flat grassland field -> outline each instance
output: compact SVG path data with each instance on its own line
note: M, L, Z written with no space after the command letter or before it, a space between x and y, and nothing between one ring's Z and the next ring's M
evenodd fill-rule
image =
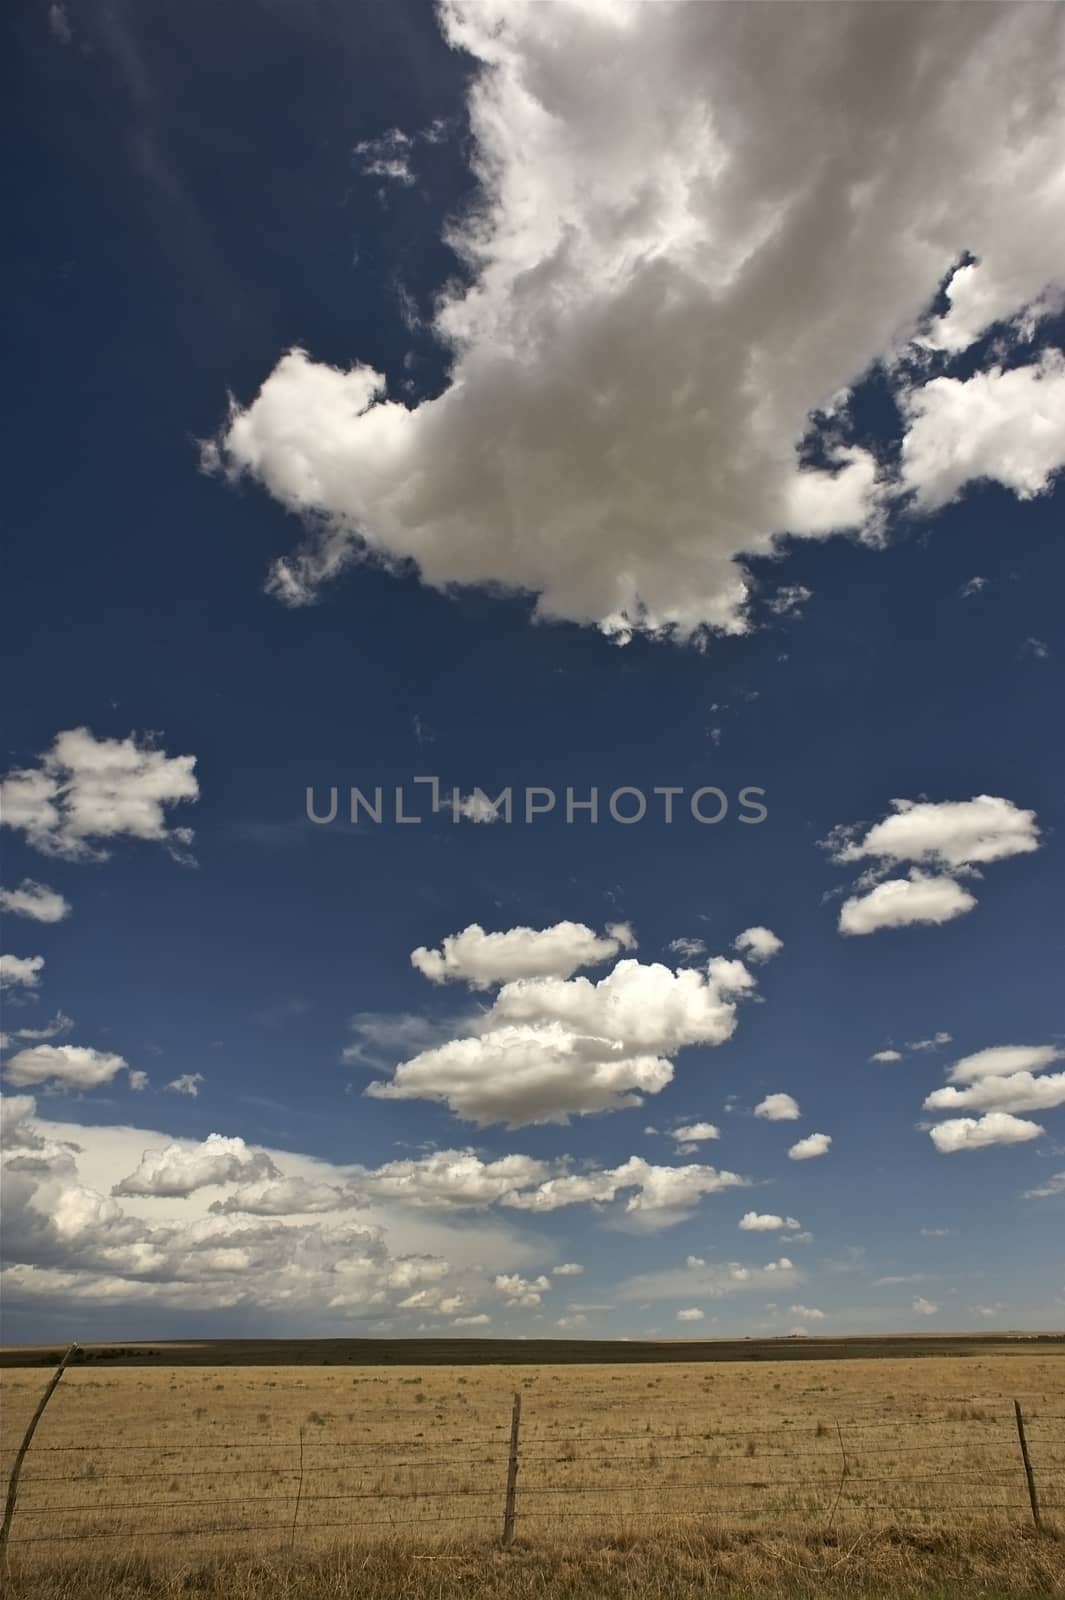
M1012 1402L1022 1402L1035 1481L1048 1525L1065 1524L1065 1339L913 1341L921 1355L901 1354L906 1341L890 1342L891 1359L835 1359L813 1348L757 1349L758 1359L683 1359L685 1346L673 1346L666 1361L468 1364L357 1365L339 1344L319 1366L310 1345L290 1364L253 1365L246 1346L103 1348L65 1371L25 1460L10 1547L20 1566L131 1551L216 1554L400 1540L421 1548L498 1543L503 1530L514 1393L522 1396L514 1527L519 1547L542 1550L579 1539L680 1534L784 1538L827 1528L848 1539L886 1528L927 1535L970 1528L1031 1529L1032 1514ZM4 1476L50 1374L44 1356L7 1351L0 1379Z

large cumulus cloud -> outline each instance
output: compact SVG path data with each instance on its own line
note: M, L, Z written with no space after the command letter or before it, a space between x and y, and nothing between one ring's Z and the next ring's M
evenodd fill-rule
M620 640L638 630L682 636L747 627L750 584L741 557L770 551L782 533L812 539L850 530L875 539L897 495L931 511L989 475L1024 497L1043 491L1065 459L1061 363L1026 355L959 378L950 363L998 323L1033 325L1061 303L1065 114L1057 87L1065 76L1065 16L1060 7L948 4L728 5L443 0L438 13L447 39L477 62L468 106L479 201L450 234L468 269L464 284L442 294L434 324L451 362L444 389L409 406L389 396L385 375L359 363L341 371L296 348L283 355L251 404L235 406L205 459L233 476L248 474L307 523L299 548L275 564L268 585L283 602L302 605L356 558L413 564L427 585L499 584L535 596L537 615L593 624ZM901 464L879 462L847 431L846 394L878 360L893 377L904 436ZM829 418L817 461L800 449L816 413Z

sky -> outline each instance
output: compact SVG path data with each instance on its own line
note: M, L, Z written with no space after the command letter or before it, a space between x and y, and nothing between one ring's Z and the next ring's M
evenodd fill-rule
M6 14L11 304L3 646L3 1337L8 1341L327 1335L664 1338L1060 1327L1065 1319L1065 1058L1061 715L1065 334L1065 12L1045 5L424 3L64 0Z

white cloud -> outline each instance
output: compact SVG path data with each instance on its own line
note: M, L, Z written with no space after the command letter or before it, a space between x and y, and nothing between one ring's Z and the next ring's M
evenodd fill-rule
M9 890L0 888L0 908L12 914L47 924L57 923L70 914L71 906L61 893L31 879L26 878L17 889Z
M902 1053L897 1050L890 1048L886 1048L875 1053L870 1057L870 1061L878 1063L893 1063L901 1061L903 1057Z
M906 1049L915 1052L933 1052L939 1049L944 1045L952 1042L952 1036L949 1032L939 1031L931 1037L907 1042Z
M840 932L846 935L864 935L886 928L928 924L941 925L973 909L977 902L973 895L949 876L925 874L913 869L907 878L883 881L863 895L847 899L841 907L838 922Z
M670 952L679 956L682 961L694 962L705 956L707 949L706 943L702 938L694 937L678 937L670 942L668 948Z
M966 485L984 478L1003 484L1023 500L1046 492L1055 474L1065 465L1065 361L1059 351L1046 350L1037 362L1005 371L997 366L964 380L941 375L909 393L904 404L908 427L902 451L902 485L915 493L918 505L933 511L956 499Z
M581 1264L571 1262L569 1263L563 1263L553 1268L551 1273L555 1276L575 1276L583 1274L584 1268Z
M753 1211L749 1211L743 1215L738 1225L742 1231L774 1231L783 1229L798 1230L801 1226L800 1222L792 1217L786 1217L775 1214L760 1214Z
M37 1179L59 1177L65 1180L75 1176L77 1145L46 1137L33 1120L36 1114L36 1101L33 1096L4 1093L0 1097L0 1153L3 1159L3 1170L8 1173L17 1172L31 1174Z
M504 985L489 1014L489 1024L561 1025L588 1040L599 1040L633 1053L668 1053L692 1045L719 1045L731 1037L736 1025L735 999L753 990L756 984L741 963L717 958L708 962L706 972L688 968L674 971L658 963L644 965L633 959L620 960L606 977L596 982L583 977L567 981L553 978L523 981Z
M722 1044L735 1031L737 1001L755 989L755 980L740 961L716 957L700 969L673 970L657 963L645 965L634 959L620 960L601 981L553 976L523 978L504 984L490 1009L477 1019L477 1032L425 1050L397 1066L390 1081L370 1083L365 1093L375 1098L445 1101L458 1116L475 1123L503 1122L512 1127L542 1123L565 1123L571 1117L639 1105L644 1095L660 1092L674 1077L669 1055L687 1046Z
M38 1028L26 1026L14 1029L9 1035L2 1035L5 1049L14 1041L43 1042L66 1035L74 1026L73 1020L59 1009L50 1021Z
M832 1137L823 1133L813 1133L791 1146L788 1151L788 1157L796 1161L810 1159L822 1156L828 1153L832 1143Z
M923 1297L919 1296L913 1299L912 1304L913 1311L924 1316L931 1316L937 1314L940 1309L939 1305L930 1301Z
M959 1059L948 1070L948 1079L953 1083L973 1083L991 1077L1008 1077L1020 1072L1038 1072L1045 1067L1065 1058L1065 1049L1051 1045L1028 1046L1007 1045L991 1047Z
M1065 1170L1051 1176L1046 1182L1023 1193L1023 1198L1047 1198L1065 1194Z
M796 1304L789 1307L789 1314L799 1317L804 1322L825 1320L825 1313L817 1308L807 1307L800 1304Z
M541 1239L502 1224L465 1220L460 1228L428 1214L375 1203L360 1207L348 1169L289 1151L264 1151L283 1177L172 1194L153 1192L140 1199L141 1216L131 1214L109 1195L115 1176L138 1166L145 1149L166 1141L155 1130L36 1121L30 1095L0 1097L4 1158L2 1179L6 1269L2 1285L5 1308L33 1304L183 1307L211 1315L235 1306L253 1311L262 1327L276 1314L283 1330L295 1313L302 1327L333 1333L357 1322L414 1331L419 1312L410 1302L429 1288L440 1316L468 1308L472 1314L491 1284L491 1274L538 1264L548 1247ZM330 1189L336 1193L334 1209L275 1214L283 1199L323 1207ZM203 1148L188 1140L175 1142L191 1156Z
M931 1092L923 1103L927 1110L973 1110L1011 1113L1045 1110L1065 1104L1065 1072L1043 1074L1048 1066L1065 1058L1065 1049L1053 1045L1031 1046L1008 1045L989 1048L958 1060L948 1069L948 1085Z
M0 822L23 833L29 843L45 854L81 861L104 861L110 852L99 842L124 836L163 843L177 856L185 856L193 837L190 829L167 827L167 808L199 798L194 756L169 757L147 738L99 739L85 726L59 732L37 766L13 770L0 783Z
M763 1098L754 1109L754 1116L771 1121L787 1121L799 1119L800 1113L798 1102L788 1093L773 1093Z
M403 186L411 186L416 182L409 163L414 139L398 128L394 128L377 137L355 144L353 152L358 161L359 171L365 176L381 178L397 182Z
M439 950L420 947L411 953L411 964L434 983L461 980L479 991L514 980L553 976L566 979L580 968L601 963L636 944L628 925L618 925L609 936L598 935L583 923L563 922L540 931L521 926L502 932L487 933L475 923L458 933L445 937Z
M543 1214L572 1204L607 1204L620 1194L631 1190L623 1214L645 1228L664 1228L687 1218L703 1196L749 1185L749 1180L733 1172L697 1164L672 1167L654 1165L634 1155L617 1167L550 1177L533 1189L507 1196L502 1202L509 1207Z
M1004 1076L987 1076L963 1088L950 1085L929 1093L924 1102L925 1108L931 1110L953 1110L957 1109L996 1110L1014 1113L1052 1109L1065 1103L1065 1072L1037 1076L1027 1071Z
M582 1313L577 1312L558 1317L556 1324L560 1329L574 1329L586 1327L588 1323L588 1317Z
M833 408L844 440L847 390L883 357L910 429L903 451L903 485L937 506L989 471L1023 496L1037 491L1061 456L1059 374L1053 363L961 381L937 374L938 353L965 350L992 322L1034 318L1060 303L1063 115L1055 87L1065 73L1059 8L906 6L886 31L879 6L783 7L445 3L438 12L447 41L475 60L468 110L477 203L448 233L468 272L440 298L434 326L451 362L446 388L412 405L386 395L385 376L361 364L344 373L290 350L246 410L236 406L204 461L256 479L309 525L302 547L274 566L268 587L287 604L303 604L366 551L391 567L410 562L429 586L490 585L536 596L538 615L594 624L610 635L744 628L749 583L736 557L771 549L778 533L817 538L846 529L876 530L893 469L830 435L828 470L801 464L796 449L816 408ZM363 152L405 182L407 135L392 134L392 150ZM892 364L919 324L926 363ZM921 319L951 267L944 311Z
M266 1152L249 1147L242 1138L212 1133L200 1144L191 1147L175 1142L160 1150L144 1150L138 1168L113 1186L112 1194L118 1196L185 1196L203 1187L232 1182L250 1183L260 1179L276 1179L282 1176Z
M980 593L989 586L989 581L986 577L975 575L962 584L958 595L963 598L971 598Z
M2 954L0 958L0 987L34 989L39 986L41 972L45 964L43 956L21 957L10 954Z
M693 1308L679 1309L676 1314L676 1320L680 1322L696 1322L704 1320L705 1314L701 1309Z
M932 1142L941 1153L952 1153L998 1145L1006 1145L1029 1141L1043 1134L1044 1129L1036 1123L1018 1118L1008 1113L999 1111L987 1113L979 1118L965 1118L949 1119L928 1129Z
M498 1293L505 1297L505 1303L508 1308L516 1308L529 1309L539 1307L542 1303L542 1295L553 1287L550 1280L545 1274L531 1280L525 1278L518 1274L498 1274L494 1279L494 1287Z
M813 591L801 584L792 584L779 587L767 602L768 608L774 615L785 616L794 616L799 614L808 600L812 598Z
M486 1313L475 1314L455 1317L452 1322L453 1327L476 1327L490 1325L491 1317Z
M533 1026L499 1027L482 1036L457 1040L418 1055L397 1067L391 1081L370 1083L365 1094L380 1099L423 1099L445 1101L460 1118L481 1125L500 1122L510 1126L567 1122L570 1116L617 1110L640 1104L644 1095L657 1093L673 1079L671 1063L649 1055L625 1055L605 1041L581 1037L556 1023Z
M982 794L968 801L929 802L900 799L892 800L892 813L860 836L860 829L838 829L829 841L836 862L847 863L870 859L895 864L915 862L946 870L986 864L1039 849L1040 839L1035 812L1022 810L1007 799Z
M303 1177L268 1177L248 1182L243 1181L245 1172L250 1172L250 1165L241 1166L239 1159L225 1179L200 1177L193 1187L198 1188L221 1181L228 1182L237 1178L241 1185L223 1200L213 1201L209 1207L211 1214L226 1215L242 1214L269 1217L277 1217L334 1212L360 1203L359 1197L350 1190L334 1184L317 1183ZM184 1187L153 1188L159 1181L153 1170L148 1176L145 1187L121 1191L131 1193L149 1193L186 1194L194 1191ZM200 1172L222 1170L213 1153L209 1169L201 1165ZM186 1181L189 1176L187 1169L177 1181Z
M482 1209L506 1200L517 1191L526 1190L547 1178L554 1169L554 1164L521 1155L509 1155L485 1162L472 1150L445 1149L420 1158L398 1160L373 1169L356 1168L357 1183L366 1193L385 1200L395 1200L414 1207L437 1210Z
M166 1091L193 1098L198 1098L200 1086L206 1081L204 1075L198 1072L181 1074L167 1083L164 1087Z
M469 794L460 798L458 806L459 815L477 824L491 824L501 820L501 813L496 803L480 789L475 789Z
M763 926L757 925L749 928L740 933L733 942L734 948L748 955L751 960L760 963L769 960L783 948L783 941L769 929Z
M1041 842L1036 815L999 796L979 795L968 801L931 801L892 800L892 813L862 833L862 825L837 827L824 842L838 864L849 864L870 860L875 864L859 880L860 893L845 901L840 911L838 927L844 935L865 935L883 928L927 924L940 925L973 910L977 898L957 880L961 877L979 877L981 866L1039 849ZM907 876L877 880L904 863L912 863Z
M702 1142L720 1139L720 1129L709 1122L697 1122L678 1126L671 1131L671 1138L682 1147L690 1148Z
M146 1080L144 1074L130 1068L120 1055L98 1051L89 1047L41 1044L20 1051L9 1060L4 1070L7 1081L18 1087L39 1086L77 1090L91 1089L111 1082L120 1071L127 1071L131 1088L142 1088Z

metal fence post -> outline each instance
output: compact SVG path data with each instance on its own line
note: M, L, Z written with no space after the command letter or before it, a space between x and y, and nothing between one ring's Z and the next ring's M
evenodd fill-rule
M521 1410L521 1393L516 1391L513 1401L507 1475L504 1520L502 1542L504 1548L509 1548L513 1542L516 1517L516 1495L519 1460L519 1437Z

